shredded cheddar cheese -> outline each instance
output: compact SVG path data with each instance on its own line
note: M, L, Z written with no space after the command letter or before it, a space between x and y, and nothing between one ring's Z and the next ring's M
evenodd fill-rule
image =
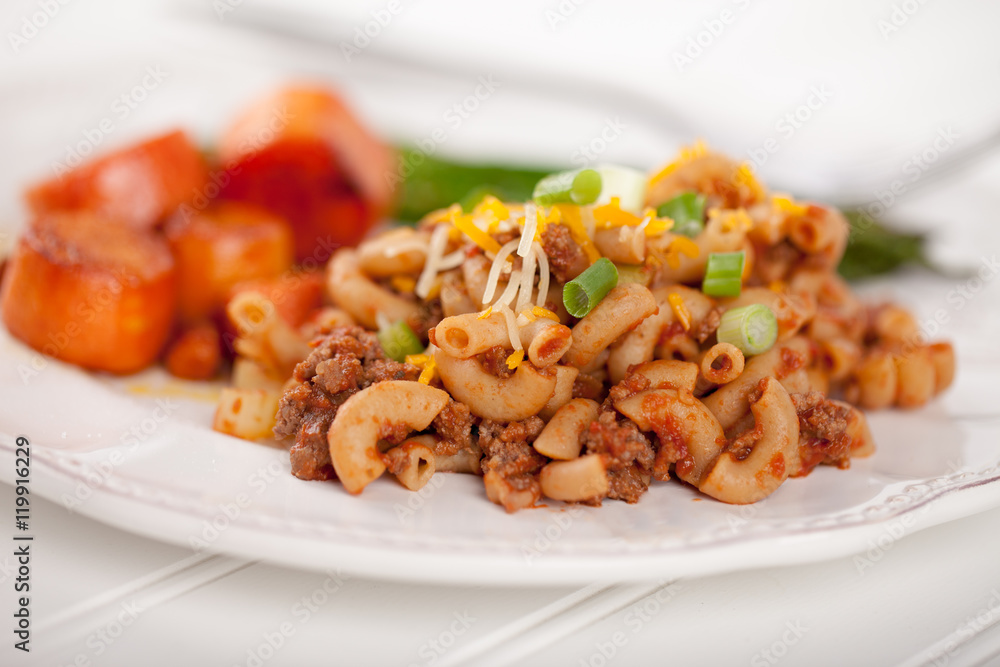
M581 246L588 259L591 264L602 257L584 227L578 207L569 205L556 205L560 211L563 223L567 226L574 241Z
M493 310L492 305L485 310L480 313L477 317L478 320L482 320L488 318L492 314Z
M673 312L684 329L686 331L690 330L691 324L691 316L681 296L675 292L668 295L668 302Z
M405 275L396 275L391 278L390 283L394 289L401 293L412 293L416 286L416 281L413 277Z
M540 306L536 306L532 308L531 313L537 318L544 318L553 320L559 322L559 317L552 311Z
M674 224L673 220L669 218L660 218L655 217L649 218L649 222L645 225L644 232L647 237L654 237L659 236L673 228Z
M487 195L483 199L473 210L473 215L485 217L490 224L509 219L510 215L509 209L495 197L491 195Z
M524 348L516 350L506 358L506 363L507 367L512 370L517 369L521 364L524 358Z
M461 206L458 204L453 204L446 208L433 211L424 216L420 221L420 224L433 224L451 221L452 217L457 214L461 214Z
M474 243L485 251L495 255L501 248L500 243L493 238L487 233L476 226L471 215L462 215L460 212L452 215L450 219L453 225Z
M774 195L772 201L776 209L788 215L795 216L805 216L809 208L794 201L790 196L782 195Z
M750 192L754 200L759 200L763 198L764 194L764 189L754 175L748 163L744 162L736 169L735 180L737 184L745 186Z
M677 269L680 265L680 255L684 255L693 259L699 256L700 250L697 244L689 238L681 236L676 236L668 245L665 259L672 269Z
M774 280L769 283L768 288L772 291L780 294L787 291L787 285L784 281L780 280Z
M717 215L721 215L721 226L723 231L727 233L737 230L746 231L750 230L753 226L753 222L745 210L741 208L734 211L713 212Z
M625 226L637 226L642 223L643 219L627 211L620 209L620 197L611 197L610 203L593 208L593 214L597 229L606 229Z
M648 186L652 187L664 179L675 171L681 166L707 154L708 150L706 145L700 138L690 147L682 147L674 161L667 165L653 176L649 180Z
M428 386L434 378L436 373L436 363L434 357L429 357L429 358L424 365L422 370L417 381Z
M412 365L422 368L427 362L430 358L430 356L426 354L418 354L414 355L406 355L405 360L406 363Z

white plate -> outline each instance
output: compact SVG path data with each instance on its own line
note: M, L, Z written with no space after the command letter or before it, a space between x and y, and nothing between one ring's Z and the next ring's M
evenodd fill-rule
M509 516L485 499L480 479L442 474L421 494L411 494L389 480L380 480L354 498L335 484L301 482L290 475L287 454L278 448L231 439L209 430L213 405L205 387L177 384L156 371L122 381L95 376L43 358L0 332L0 480L14 480L15 436L28 435L32 444L31 490L98 520L165 541L312 569L341 568L372 577L412 580L482 583L582 582L604 579L630 580L724 572L860 553L859 567L878 559L898 538L914 530L1000 505L1000 417L994 392L1000 359L989 332L999 330L997 300L982 290L975 309L951 310L945 333L957 341L960 364L957 384L944 399L919 412L874 414L871 422L880 451L847 471L822 468L805 479L789 481L768 501L740 509L698 497L691 489L675 483L656 485L636 506L608 501L603 508L541 508ZM0 79L17 104L0 107L0 124L20 129L1 138L0 211L16 223L19 185L41 173L108 112L109 101L141 80L145 67L165 63L171 77L133 116L118 121L105 147L180 121L208 138L230 112L252 93L288 75L248 59L236 77L234 62L161 60L149 55L107 60L102 68L53 60ZM919 305L924 317L947 303L948 282L911 278L894 286L893 293ZM385 127L393 122L378 118L392 90L379 92L377 84L351 91L353 101ZM205 99L214 100L211 113L205 112Z
M290 476L287 452L274 446L244 442L210 431L213 388L170 380L159 370L123 380L94 376L40 356L3 333L0 337L0 393L0 480L13 481L16 435L27 435L31 442L31 491L62 503L92 518L163 541L317 570L336 568L376 578L477 583L584 582L605 579L633 580L716 573L832 558L858 552L858 567L877 561L895 540L915 530L1000 505L1000 421L988 393L999 367L995 358L960 364L959 379L948 398L917 412L887 412L870 416L879 452L844 471L822 467L807 478L787 481L771 498L752 506L734 507L715 502L678 483L658 484L635 505L609 501L601 508L544 507L511 515L487 501L479 478L441 474L422 492L411 493L388 479L380 479L354 498L335 483L305 482ZM978 341L960 337L958 349L975 355Z

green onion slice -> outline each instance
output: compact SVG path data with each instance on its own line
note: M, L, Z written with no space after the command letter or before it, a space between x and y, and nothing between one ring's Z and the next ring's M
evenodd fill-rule
M670 232L692 238L700 233L704 228L704 215L706 203L706 199L704 195L693 192L686 192L676 196L657 207L657 217L669 217L675 222L674 226Z
M569 203L581 205L590 204L597 200L602 190L602 176L592 168L554 173L543 178L535 186L533 198L536 203L546 206L563 203Z
M732 344L740 349L746 355L756 355L767 351L773 346L777 338L778 328L776 317L770 308L762 304L752 304L747 306L728 310L722 315L720 323L716 333L718 341Z
M563 292L563 301L568 313L577 318L581 318L588 314L618 283L618 272L616 267L608 258L602 257L576 278L565 284Z
M742 284L742 276L745 260L745 251L725 253L713 253L709 255L706 272L702 287L703 293L710 296L721 297L734 297L740 295Z
M407 355L421 354L424 350L424 345L409 326L403 321L398 321L379 330L376 335L379 342L388 357L398 362L404 362Z

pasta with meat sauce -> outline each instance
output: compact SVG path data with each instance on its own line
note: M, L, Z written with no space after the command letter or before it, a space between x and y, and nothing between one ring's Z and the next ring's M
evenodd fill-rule
M486 497L512 512L548 499L597 505L607 498L637 503L653 481L683 483L725 503L754 503L776 491L788 478L806 476L819 464L847 468L852 457L872 455L875 446L861 408L917 407L948 387L954 377L955 359L951 344L922 342L912 315L893 305L863 305L835 271L848 239L848 223L836 209L769 192L745 166L698 145L652 176L631 174L633 188L605 175L599 193L576 192L579 171L557 176L555 190L541 182L532 201L512 204L487 196L468 211L456 206L427 215L414 229L396 229L334 254L328 265L326 313L299 331L270 329L270 320L241 338L245 369L267 368L266 381L246 379L242 390L282 390L273 433L291 440L292 474L307 480L338 480L351 494L387 472L412 491L442 471L481 475ZM275 376L296 350L304 350L290 377Z

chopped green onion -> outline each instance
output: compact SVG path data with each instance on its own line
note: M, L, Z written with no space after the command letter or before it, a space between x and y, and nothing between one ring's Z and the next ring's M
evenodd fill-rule
M463 212L467 214L471 212L486 196L492 196L501 201L511 201L502 188L492 185L480 185L470 190L459 202Z
M657 207L657 216L671 218L675 223L670 232L692 238L698 235L704 228L704 214L706 203L706 199L704 195L693 192L685 192L676 196Z
M420 340L413 331L404 321L400 321L380 329L376 335L379 342L388 357L398 362L404 362L407 355L421 354L424 350L424 346Z
M618 197L620 209L639 215L643 209L648 183L648 179L645 173L631 168L615 165L603 165L595 168L602 178L603 186L596 204L605 204L610 203L612 197Z
M538 182L533 193L533 199L540 205L549 206L554 204L567 203L585 205L593 203L602 192L602 176L593 168L555 173L545 177Z
M568 312L574 317L581 318L588 314L618 283L618 271L614 264L606 257L602 257L576 278L565 284L563 292L563 302Z
M740 295L742 284L742 276L745 260L745 251L725 253L713 253L709 255L706 272L701 290L705 295L720 297L734 297Z
M762 304L752 304L747 306L728 310L722 315L720 323L716 333L718 341L732 344L737 347L746 355L756 355L768 351L776 341L778 329L776 317L770 308Z

